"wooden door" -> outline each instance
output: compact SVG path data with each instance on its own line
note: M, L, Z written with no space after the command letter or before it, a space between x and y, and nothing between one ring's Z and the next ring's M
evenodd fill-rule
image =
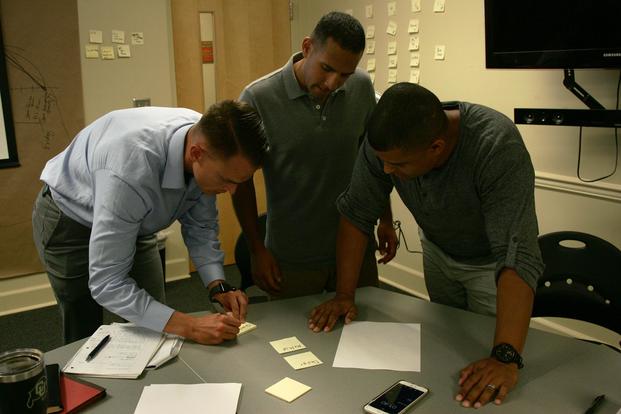
M289 0L172 0L171 4L177 96L177 105L201 112L205 111L203 100L202 58L200 36L200 12L213 12L215 33L214 40L216 83L216 100L236 99L248 83L284 65L291 54L290 35ZM234 263L234 244L241 230L236 219L229 194L218 195L218 205L220 221L220 238L225 255L225 264ZM266 211L265 190L262 172L258 171L254 179L258 202L259 212Z

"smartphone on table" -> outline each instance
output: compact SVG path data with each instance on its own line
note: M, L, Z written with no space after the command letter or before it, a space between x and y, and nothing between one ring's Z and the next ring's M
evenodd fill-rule
M397 382L372 400L364 406L364 412L372 414L402 414L407 412L411 407L428 393L428 389L424 387L402 380Z

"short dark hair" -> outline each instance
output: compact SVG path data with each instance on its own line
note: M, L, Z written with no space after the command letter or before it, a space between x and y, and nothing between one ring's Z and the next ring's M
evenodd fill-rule
M357 19L350 15L342 12L333 11L323 16L319 21L311 34L311 38L317 41L319 45L324 46L328 38L332 38L343 49L357 54L363 51L365 47L365 35L363 27Z
M197 123L200 133L205 137L210 148L216 156L226 159L237 154L243 154L254 166L258 167L262 165L265 155L268 150L268 142L262 121L257 111L249 105L241 101L225 100L212 105Z
M368 124L368 142L376 151L384 151L396 149L408 150L424 148L447 131L448 120L440 101L432 92L421 86L405 82L395 84L385 91L371 115Z

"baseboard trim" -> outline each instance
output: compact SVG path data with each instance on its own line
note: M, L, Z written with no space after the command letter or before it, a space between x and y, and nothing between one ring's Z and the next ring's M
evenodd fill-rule
M540 172L536 172L535 187L548 190L558 191L581 196L621 203L621 185L604 182L589 183L585 183L576 178L556 174Z

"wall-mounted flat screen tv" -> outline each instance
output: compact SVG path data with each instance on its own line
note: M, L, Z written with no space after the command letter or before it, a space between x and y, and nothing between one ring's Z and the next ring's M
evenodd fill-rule
M486 68L621 68L621 0L485 0L486 62Z

